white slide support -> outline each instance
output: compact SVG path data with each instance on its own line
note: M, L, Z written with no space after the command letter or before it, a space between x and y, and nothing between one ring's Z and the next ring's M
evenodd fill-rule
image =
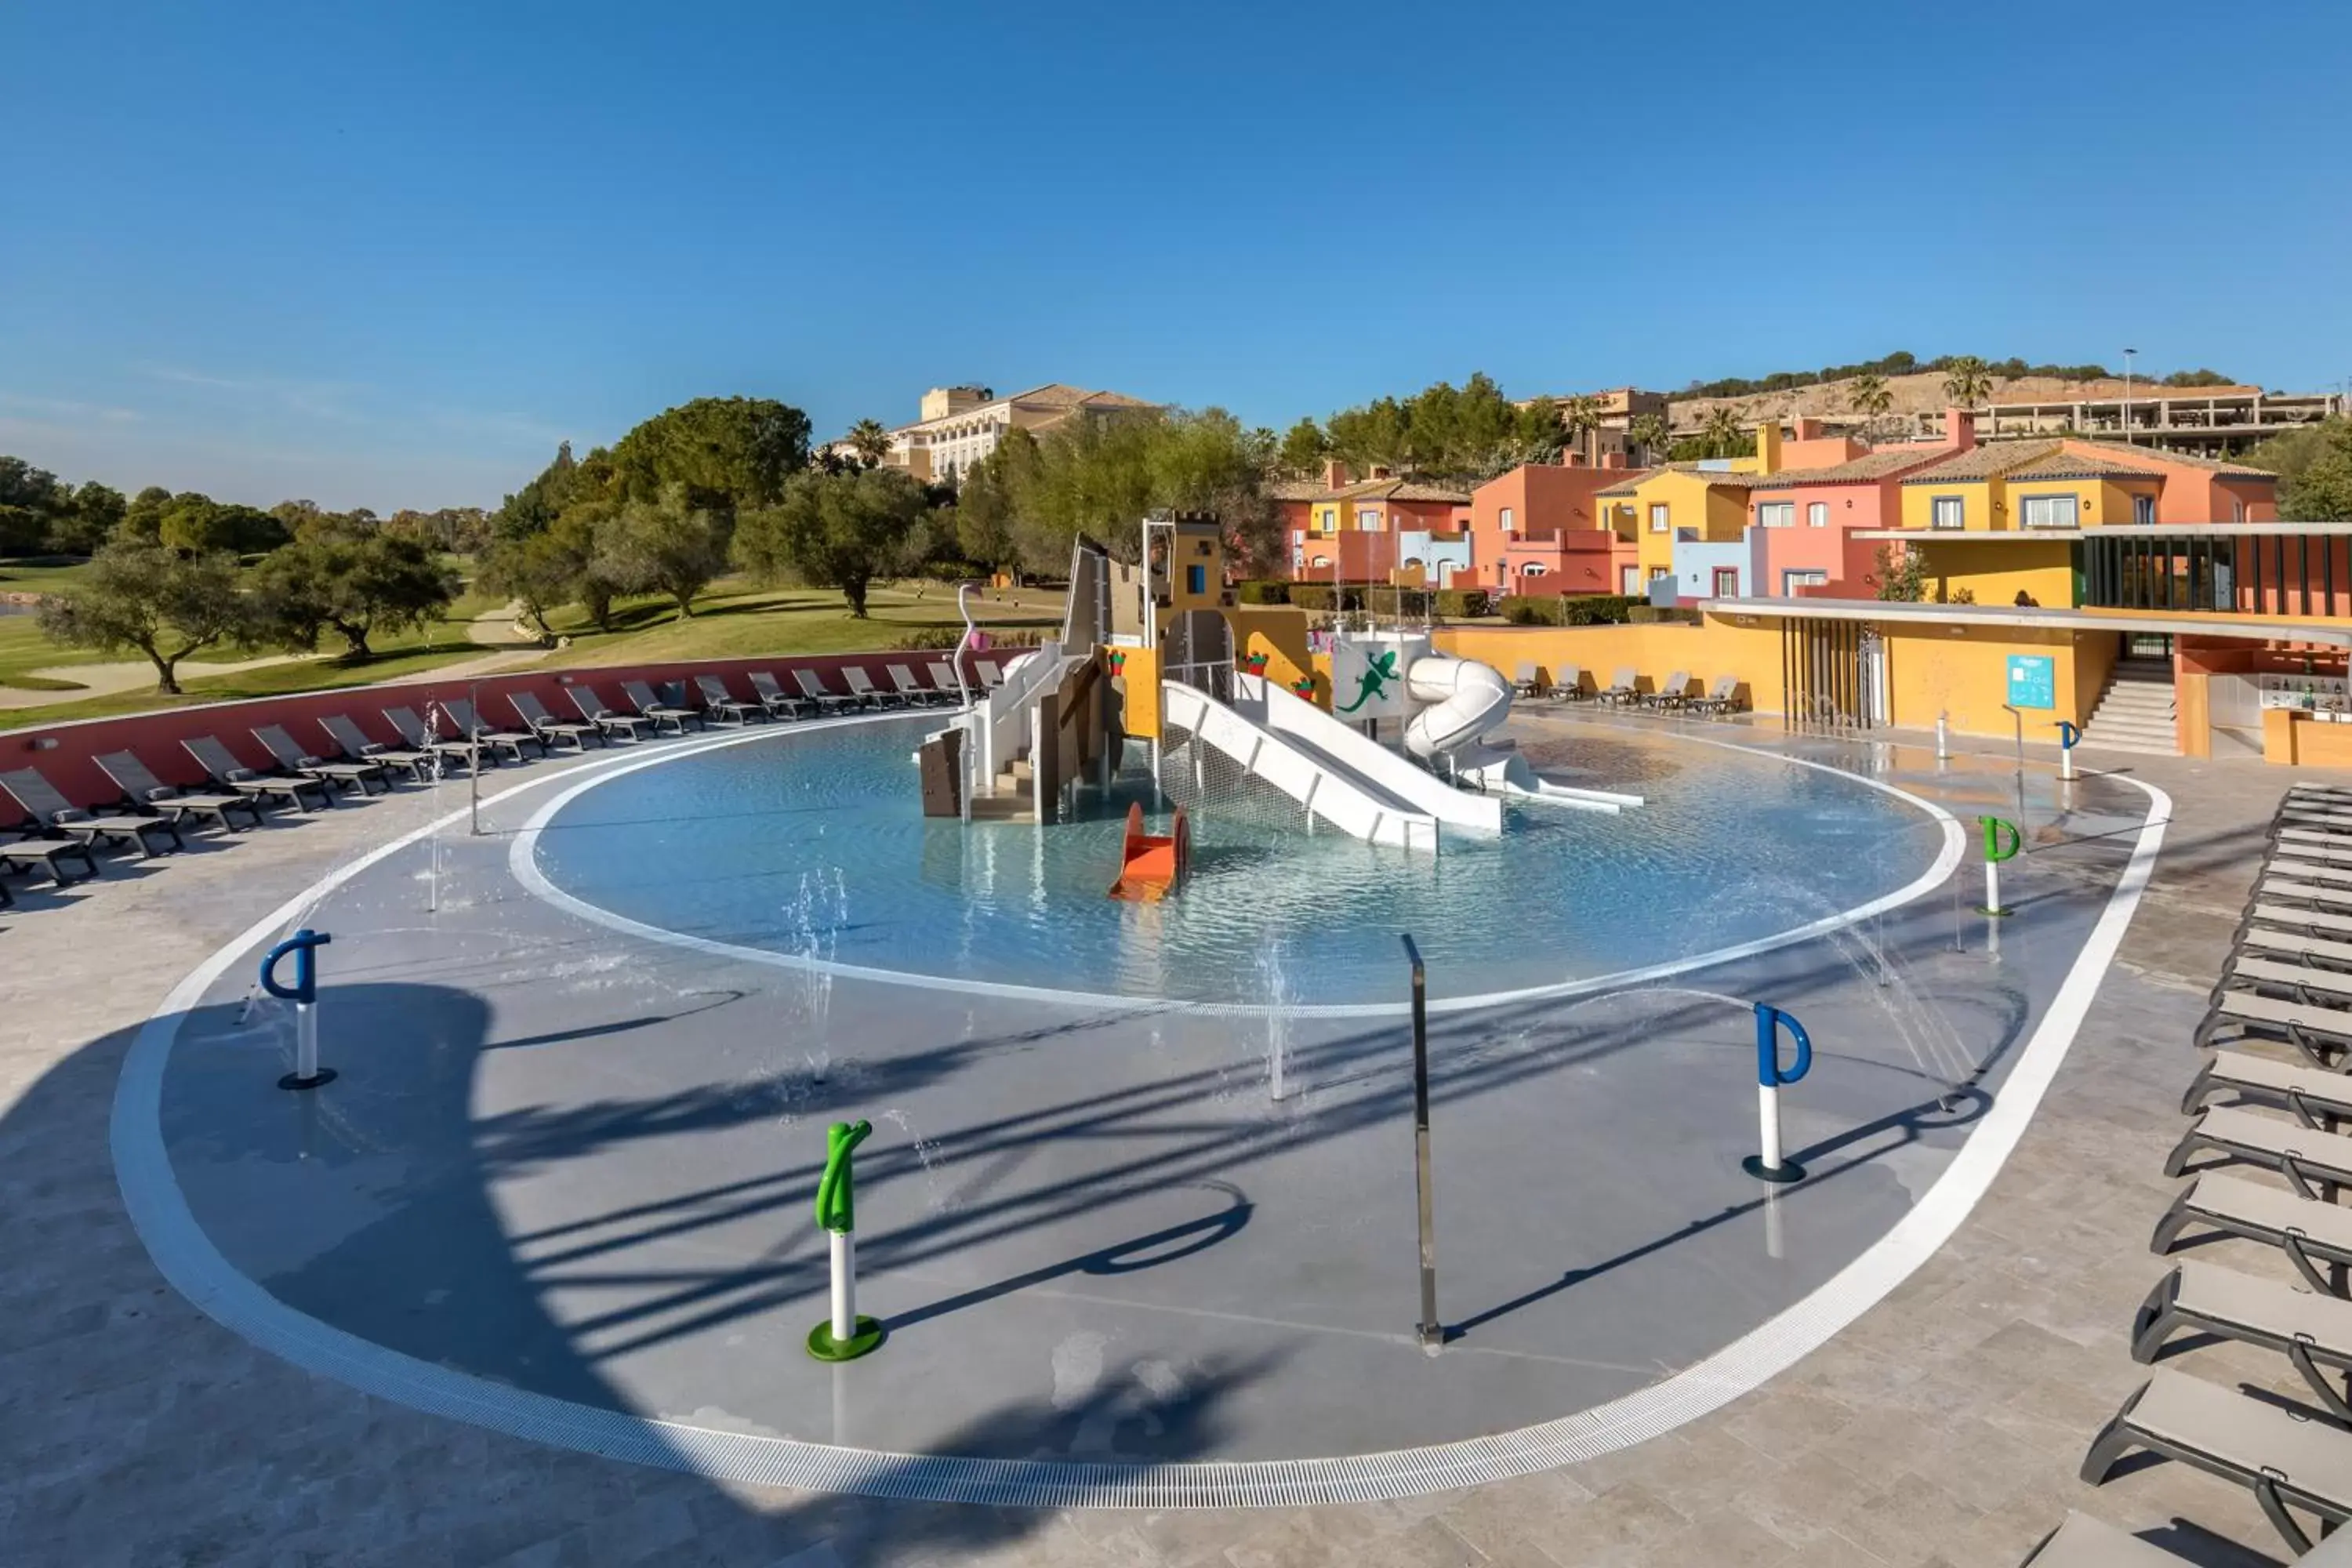
M1314 704L1297 697L1261 676L1235 675L1236 706L1247 716L1259 719L1274 732L1301 742L1313 754L1378 786L1388 795L1452 826L1492 834L1501 831L1503 809L1500 797L1461 791Z
M1613 813L1643 803L1642 796L1561 785L1541 778L1511 743L1491 743L1484 737L1507 721L1513 700L1513 687L1495 668L1479 661L1443 656L1416 658L1405 670L1408 694L1414 702L1425 704L1406 727L1405 745L1414 754L1433 762L1444 757L1459 778L1484 790L1580 809Z
M1197 740L1239 763L1245 771L1301 804L1301 808L1341 831L1370 842L1433 853L1438 848L1439 820L1356 773L1337 759L1276 731L1191 686L1166 679L1161 684L1162 721L1191 732Z

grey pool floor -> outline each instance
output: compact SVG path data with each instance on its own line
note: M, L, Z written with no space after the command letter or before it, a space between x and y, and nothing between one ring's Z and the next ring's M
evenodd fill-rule
M1404 1019L1266 1018L1053 1005L808 973L606 931L530 897L508 874L506 838L449 835L385 858L328 895L305 918L333 933L321 1005L338 1081L308 1097L279 1092L291 1020L235 965L180 1030L161 1099L172 1171L196 1222L230 1265L290 1309L419 1363L557 1399L714 1430L919 1454L1075 1461L1280 1459L1370 1454L1508 1433L1603 1405L1684 1371L1799 1302L1887 1232L1933 1184L1990 1102L2105 904L2147 797L2095 778L2068 792L2063 868L2012 867L2010 921L1978 919L1975 870L1853 930L1662 983L1434 1018L1430 1047L1443 1353L1419 1347L1410 1037ZM809 1212L828 1121L866 1118L877 1129L858 1162L860 1303L890 1331L885 1351L847 1369L813 1362L800 1343L825 1309L824 1242ZM1753 998L1801 1016L1816 1046L1812 1074L1787 1092L1784 1139L1810 1177L1775 1190L1741 1171L1757 1144ZM1893 781L1962 813L2004 803L2013 778L1931 766ZM1282 1037L1285 1098L1272 1099L1270 1049Z
M415 795L239 840L62 900L36 893L0 927L0 1079L8 1086L0 1137L1 1228L11 1261L0 1325L0 1561L405 1563L2013 1563L2070 1507L2095 1512L2215 1565L2275 1562L2280 1548L2242 1493L2168 1464L2142 1467L2094 1491L2072 1479L2087 1436L2144 1374L2123 1352L2130 1311L2163 1267L2145 1253L2145 1228L2173 1190L2158 1167L2179 1130L2175 1100L2193 1061L2184 1044L2260 850L2260 828L2285 776L2235 765L2116 759L2170 791L2180 808L2151 891L2042 1111L1990 1194L1941 1253L1859 1321L1780 1378L1669 1435L1606 1458L1402 1505L1106 1513L874 1502L717 1481L558 1451L402 1408L297 1368L217 1327L164 1287L124 1219L107 1152L106 1120L131 1032L178 977L244 926L349 856L436 809ZM2287 1387L2271 1361L2224 1347L2192 1350L2186 1363L2200 1375ZM2225 1243L2229 1265L2262 1271L2265 1255Z

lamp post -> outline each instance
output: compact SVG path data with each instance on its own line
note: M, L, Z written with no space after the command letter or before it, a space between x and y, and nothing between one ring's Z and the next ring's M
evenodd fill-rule
M2131 421L2133 374L2133 362L2137 351L2128 347L2124 351L2126 366L2123 413L2124 434L2126 444L2132 444L2133 438Z

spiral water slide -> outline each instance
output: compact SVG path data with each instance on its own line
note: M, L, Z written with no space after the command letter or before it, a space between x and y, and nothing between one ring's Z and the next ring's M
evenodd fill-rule
M1514 696L1512 687L1495 668L1479 661L1435 655L1415 659L1406 669L1407 692L1422 707L1407 726L1404 743L1411 753L1433 763L1444 759L1459 780L1495 794L1540 800L1568 807L1612 813L1643 803L1642 796L1561 785L1541 778L1512 744L1489 742L1486 737L1507 720Z

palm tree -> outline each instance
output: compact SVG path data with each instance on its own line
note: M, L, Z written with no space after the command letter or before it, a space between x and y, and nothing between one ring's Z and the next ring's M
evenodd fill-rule
M1971 356L1958 356L1948 363L1944 388L1948 396L1963 407L1972 407L1990 399L1993 379L1990 367L1980 357Z
M858 420L850 429L845 438L850 447L867 468L878 467L889 455L894 444L891 432L877 420L869 417Z
M1846 390L1846 400L1853 410L1873 419L1886 413L1892 406L1893 395L1887 387L1884 377L1874 373L1864 373L1853 378Z
M1664 458L1670 445L1671 436L1669 422L1663 414L1649 411L1633 419L1629 431L1633 442L1640 448L1644 462L1654 463Z
M1726 458L1738 455L1746 444L1748 432L1738 412L1730 405L1717 405L1706 416L1701 434L1710 457Z
M1599 398L1589 395L1579 394L1569 397L1560 405L1560 420L1568 433L1570 443L1590 460L1592 456L1588 445L1588 437L1601 425L1602 410Z

